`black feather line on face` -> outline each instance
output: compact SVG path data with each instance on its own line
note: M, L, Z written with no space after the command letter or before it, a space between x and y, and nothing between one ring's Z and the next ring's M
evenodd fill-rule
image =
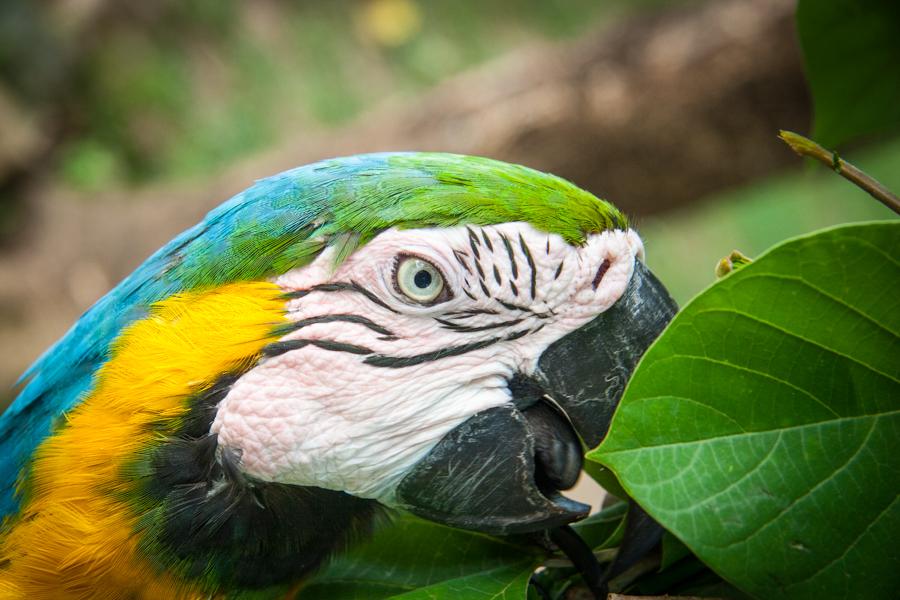
M509 240L505 235L501 234L500 235L506 250L510 263L512 275L512 279L518 279L518 266L515 258L515 254L512 245Z
M530 290L531 298L535 300L536 294L536 265L529 248L522 235L519 233L519 238L520 246L526 258L526 260L530 269Z
M494 249L492 244L485 230L483 228L481 231L482 238L484 241L489 251L493 252Z
M434 319L445 328L455 331L464 332L477 332L506 327L515 325L522 322L525 319L521 318L477 326L469 326L452 322L444 319L436 318Z
M466 273L471 274L472 272L470 268L467 263L463 257L467 256L464 252L454 249L453 254L457 261L464 269Z
M285 296L290 299L302 298L313 292L342 292L347 291L359 293L375 304L396 314L400 313L388 305L376 295L354 281L348 282L335 282L316 285L308 289L299 290L288 292Z
M468 318L477 315L497 315L499 312L493 309L481 308L477 308L473 309L466 309L458 311L447 312L445 316L449 318Z
M563 269L564 265L564 260L561 260L555 272L554 276L554 280L558 279Z
M477 246L481 244L477 236L471 228L467 227L466 228L469 236L470 246L474 255L476 260L480 260L480 253Z
M461 345L444 348L439 350L406 357L397 357L377 354L366 358L364 362L375 367L392 368L402 368L421 364L452 356L463 354L489 346L499 341L501 338L490 338L488 339Z
M485 274L483 269L480 263L480 261L476 261L475 263L476 269L478 273L479 279L483 283L485 279Z
M276 329L276 335L284 335L311 325L332 322L347 322L361 325L371 330L384 336L393 336L394 334L388 329L363 316L351 314L330 314L307 318L295 321L280 327Z
M500 300L496 301L509 310L514 310L527 313L529 315L541 319L547 319L556 314L548 305L546 312L538 312L528 307Z
M366 347L339 342L328 340L317 340L297 339L277 342L267 345L263 350L263 354L266 358L280 355L290 351L301 349L307 346L314 346L324 350L354 354L359 355L368 355L374 353L374 351Z

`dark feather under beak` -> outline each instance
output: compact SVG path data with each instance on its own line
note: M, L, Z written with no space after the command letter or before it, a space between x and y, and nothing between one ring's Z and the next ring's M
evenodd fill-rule
M603 439L626 384L642 355L672 318L678 308L660 282L639 260L629 285L620 299L607 311L550 345L540 357L536 372L530 376L519 375L509 383L514 402L477 413L445 436L398 485L397 496L401 505L419 516L449 525L496 534L522 533L556 527L585 517L591 508L558 493L573 486L582 468L582 443L593 448Z

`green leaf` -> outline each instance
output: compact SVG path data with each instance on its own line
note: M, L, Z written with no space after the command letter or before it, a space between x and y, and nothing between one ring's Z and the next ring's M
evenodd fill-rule
M591 462L585 462L584 467L584 471L608 493L620 499L626 499L627 495L616 478L615 474L605 467L599 464Z
M618 502L579 522L572 524L575 530L591 549L605 549L617 546L621 541L624 534L625 517L627 513L628 506L627 502Z
M384 527L371 539L338 556L321 571L302 590L302 599L328 599L369 600L398 597L405 598L458 598L462 600L475 600L524 598L529 577L542 558L535 549L517 545L498 538L451 528L405 515Z
M498 568L464 577L456 578L393 597L398 599L409 600L467 599L476 600L520 600L525 597L529 580L535 567L534 563L526 562Z
M900 558L896 542L900 534L900 451L900 255L900 221L842 226L786 242L707 289L684 308L645 355L628 386L603 444L588 457L611 467L633 499L720 575L753 595L765 598L887 598L900 589Z
M691 554L689 549L676 537L666 530L663 535L661 545L661 558L659 570L662 571Z
M657 596L664 593L669 593L691 584L698 579L704 580L710 577L718 578L704 564L695 557L691 556L663 570L648 573L628 585L628 590L636 595L648 595Z
M797 11L797 22L800 41L805 57L807 74L813 97L815 119L814 138L823 145L833 147L856 137L897 128L900 123L900 4L895 0L800 0Z

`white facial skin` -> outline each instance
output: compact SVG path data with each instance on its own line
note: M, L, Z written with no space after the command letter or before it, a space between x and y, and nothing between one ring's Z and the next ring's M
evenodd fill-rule
M385 231L333 270L333 252L325 251L314 263L281 276L275 281L287 292L307 292L288 303L288 317L300 327L281 339L302 347L266 358L240 378L220 404L212 428L222 444L240 453L242 469L258 479L339 490L393 505L395 487L444 435L477 412L511 401L507 381L517 372L532 374L545 347L607 310L622 295L632 275L635 258L642 258L643 246L635 231L610 231L590 236L583 247L573 247L556 235L539 231L525 223L509 223L496 226ZM451 298L426 306L410 300L394 283L400 256L423 258L439 270ZM343 314L367 318L367 322L309 319L326 316L341 319ZM450 354L436 358L433 353L454 348ZM303 345L298 339L319 343Z

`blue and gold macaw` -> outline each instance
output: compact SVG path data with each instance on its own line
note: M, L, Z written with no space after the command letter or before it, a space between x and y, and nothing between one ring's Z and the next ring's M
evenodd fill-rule
M24 374L24 387L0 421L0 598L152 598L279 597L292 591L329 556L366 531L384 507L406 510L440 523L497 534L528 532L565 524L585 516L589 508L559 494L573 485L582 465L582 442L592 447L602 438L629 372L673 313L674 303L642 263L643 243L617 208L557 177L487 159L432 153L387 153L328 160L258 181L162 248L97 303Z

